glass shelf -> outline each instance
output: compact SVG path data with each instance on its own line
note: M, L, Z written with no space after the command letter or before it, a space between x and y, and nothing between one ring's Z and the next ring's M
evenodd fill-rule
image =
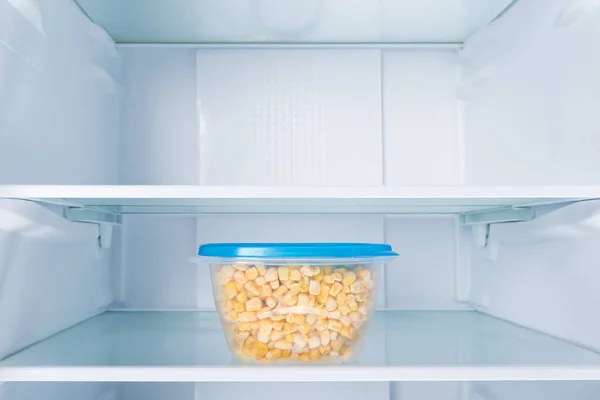
M513 0L354 0L350 3L346 0L227 0L77 0L82 8L93 21L105 29L117 42L128 43L365 43L461 43L478 28L489 23L511 4Z
M232 357L226 345L217 314L213 312L107 312L30 347L0 362L0 381L257 381L403 381L486 380L565 380L600 379L600 355L574 345L473 311L393 311L377 312L366 336L365 347L355 364L341 366L285 367L252 366L240 365Z

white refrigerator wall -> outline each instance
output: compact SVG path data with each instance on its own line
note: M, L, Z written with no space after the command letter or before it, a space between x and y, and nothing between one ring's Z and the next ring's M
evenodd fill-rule
M100 28L89 21L71 0L36 1L4 0L0 2L0 140L0 184L115 184L119 181L118 125L118 74L120 62L112 39Z
M465 150L466 181L470 184L556 184L567 185L600 183L598 149L600 145L600 115L597 110L600 81L598 73L600 67L600 9L597 1L575 0L529 0L518 2L502 17L489 27L480 31L468 40L461 54L462 77L458 96L465 104Z

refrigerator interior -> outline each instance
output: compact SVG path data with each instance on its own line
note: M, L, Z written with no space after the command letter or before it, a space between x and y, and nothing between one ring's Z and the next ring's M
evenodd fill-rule
M0 196L0 327L0 400L37 398L154 399L270 398L285 392L287 397L407 399L593 399L600 395L600 323L594 316L599 303L596 241L600 235L600 196L579 195L587 201L536 208L536 218L529 222L469 225L459 214L464 205L418 208L418 212L266 213L162 214L157 208L124 217L119 227L69 221L62 216L64 203L30 201L37 196ZM52 0L0 0L0 94L0 184L5 185L149 185L240 186L246 188L293 187L399 187L554 186L593 187L598 184L598 92L600 6L592 1L543 0L491 1L484 7L472 1L444 2L449 11L437 13L430 25L413 24L441 2L404 3L360 1L352 12L336 1L293 3L286 12L270 1L249 1L250 9L204 1L200 21L192 16L193 2L183 1L168 15L165 1L153 0L142 15L140 1ZM247 372L232 364L216 322L208 269L189 263L199 244L224 241L353 241L390 243L402 256L384 269L378 306L381 311L354 378L341 368L315 370L279 369L267 378L255 369ZM211 370L169 375L171 366L200 367ZM218 376L222 366L231 368L229 377ZM143 367L161 367L145 375ZM441 367L438 376L427 369Z

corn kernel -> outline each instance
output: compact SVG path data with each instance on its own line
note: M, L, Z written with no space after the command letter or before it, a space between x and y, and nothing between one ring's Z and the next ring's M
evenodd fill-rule
M312 277L313 275L313 271L311 267L307 265L303 266L302 266L300 270L300 273L305 276Z
M236 288L238 292L242 292L244 291L244 287L243 284L237 283L236 281L235 286L236 284Z
M242 331L238 333L237 338L238 336L238 341L243 344L248 337L249 337L250 333L249 331Z
M261 298L256 297L251 299L246 302L246 309L249 311L257 311L261 309L262 307L262 303L260 299Z
M272 319L273 323L273 329L278 330L282 330L283 326L284 326L284 322L282 321L276 321Z
M308 324L307 322L304 322L299 325L299 331L304 334L306 334L312 330L312 325Z
M330 345L333 351L339 352L343 346L345 341L344 340L343 338L339 337L336 339L331 341Z
M286 322L283 327L283 332L286 334L290 334L297 331L298 327L298 326L292 323L290 323Z
M260 276L262 276L264 275L266 271L266 267L263 265L255 265L255 267L257 270Z
M279 303L284 306L289 307L295 306L297 302L297 297L293 295L290 293L286 293L280 298Z
M242 285L249 281L248 280L248 279L243 271L237 271L234 275L234 279L236 283L242 284Z
M301 314L295 314L294 321L294 323L299 324L301 324L305 322L305 315Z
M364 290L362 281L357 281L350 285L350 289L351 293L362 293Z
M249 265L245 264L234 264L233 267L238 271L242 271L242 272L246 271L249 267Z
M305 294L300 294L298 297L297 307L298 306L303 307L307 307L309 304L309 296Z
M318 320L315 324L315 329L317 329L319 331L323 331L327 329L328 328L328 324L327 320L323 319L324 320Z
M315 275L313 275L312 280L320 282L323 280L323 275L319 274Z
M270 340L276 342L284 338L285 337L285 333L281 331L277 330L273 330L270 334Z
M292 334L286 334L285 336L285 340L289 341L290 343L293 342L294 338L294 335Z
M331 346L327 345L322 345L319 349L320 353L324 355L326 355L330 353L332 349L331 350Z
M248 280L253 280L257 278L258 276L258 271L255 267L251 267L245 271L245 274Z
M349 306L350 310L354 311L358 310L359 307L357 302L355 301L350 301L352 302L347 302L348 306Z
M259 332L257 336L257 340L262 343L266 344L269 343L270 339L270 333L263 332Z
M225 284L230 281L233 280L234 272L235 274L235 269L228 265L222 266L218 273L219 282L222 284Z
M335 282L331 287L330 291L330 295L335 297L343 290L343 286L341 283L337 282Z
M345 268L338 268L334 271L342 275L343 276L347 271L347 269Z
M363 284L364 289L368 290L372 290L374 288L375 284L373 281L364 281Z
M285 315L275 315L270 318L274 321L281 321L285 320Z
M310 355L307 353L303 353L301 354L300 355L300 360L306 362L310 361Z
M337 304L341 306L342 305L346 304L347 295L343 292L342 292L337 295L336 300Z
M332 319L333 320L328 320L328 328L331 330L338 332L340 332L342 328L342 324L340 321Z
M343 273L342 285L350 285L356 281L356 275L354 272L350 271Z
M291 269L290 272L290 280L292 281L296 281L296 282L301 280L302 276L300 271L296 269Z
M261 292L260 288L253 282L247 282L244 286L244 287L247 291L248 297L256 297L260 296Z
M227 318L229 318L231 320L237 320L238 318L238 313L233 310L232 310L228 312Z
M352 329L346 326L343 326L339 333L342 336L349 339L352 338L352 333L353 333Z
M333 273L332 276L334 280L334 281L341 282L343 278L342 274L336 271L336 272Z
M303 293L309 293L309 285L305 284L307 283L302 282L300 285L300 292Z
M324 330L319 333L320 341L321 345L325 346L329 344L330 342L330 331L328 330Z
M262 298L266 298L267 297L272 296L273 290L269 285L266 284L260 287L260 295Z
M322 285L321 288L319 295L316 298L318 302L322 304L326 302L327 298L329 297L330 291L330 287L327 285Z
M329 312L328 317L331 318L339 319L341 316L341 312L339 310L336 310Z
M275 281L269 282L269 286L270 285L272 289L277 289L280 285L279 281L277 280Z
M290 358L291 356L291 351L289 350L283 350L282 353L282 358Z
M316 361L320 359L321 358L321 354L319 350L317 349L312 349L309 354L312 361Z
M308 296L308 305L309 307L313 307L315 306L317 302L316 300L316 296L312 295ZM320 290L323 291L323 289Z
M351 293L350 287L348 286L344 286L343 288L343 292L347 294L350 293Z
M334 298L330 296L327 300L325 304L325 309L328 311L332 311L336 309L337 308L337 304L335 299Z
M234 305L234 310L239 313L245 311L246 309L244 303L240 303L236 302Z
M248 297L246 293L244 292L237 294L236 299L237 302L241 303L245 303L248 299Z
M226 299L233 299L238 293L238 291L234 282L228 282L224 287L224 295Z
M265 302L266 306L272 309L273 308L277 305L277 302L275 298L271 297L267 297L265 300Z
M237 329L240 331L250 331L250 323L248 322L241 322L237 324Z
M320 347L321 343L321 341L319 335L314 335L310 337L308 343L310 349L317 349Z
M358 269L357 272L358 277L364 281L369 281L372 279L371 276L371 271L367 269Z
M345 316L349 314L351 310L350 309L346 304L341 304L343 305L339 305L338 310L340 311L341 315Z
M258 276L254 281L256 285L261 287L267 284L267 283L263 276ZM267 285L269 288L271 287Z
M264 278L266 282L271 282L279 279L278 275L278 271L275 267L271 267L267 269L265 273Z
M268 351L268 347L263 343L256 343L253 350L253 356L257 359L261 359L266 356L266 355Z
M296 295L300 293L301 292L301 288L300 284L296 283L292 284L291 284L290 288L290 292L292 295Z
M273 296L276 298L278 298L284 295L288 290L286 287L282 286L279 287L273 291Z
M322 280L324 284L326 284L330 285L334 283L335 281L334 282L333 276L329 275L325 275Z
M292 323L296 322L294 320L295 314L287 314L285 320L288 323Z
M317 281L311 280L313 281L310 281L309 289L309 293L313 295L319 295L321 292L321 283Z
M308 325L313 325L315 324L317 320L317 316L313 314L308 314L305 319L306 323L310 324Z
M332 331L330 331L330 339L333 340L337 339L338 337L338 332Z
M293 344L293 350L294 348L298 351L302 350L307 344L307 342L303 334L299 333L295 333L294 335Z
M273 349L268 352L266 356L266 359L273 361L280 359L282 355L282 351L278 349Z
M259 325L258 321L255 320L250 323L251 331L253 335L257 335L256 334L258 331Z

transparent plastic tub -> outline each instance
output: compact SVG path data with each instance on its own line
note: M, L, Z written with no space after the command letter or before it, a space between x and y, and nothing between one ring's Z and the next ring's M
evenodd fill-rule
M286 364L305 363L348 363L359 353L367 324L373 313L376 301L377 279L382 265L398 256L389 245L356 243L296 243L284 244L226 243L202 245L199 250L199 262L210 264L214 297L228 344L232 352L239 360L249 363L282 363Z

